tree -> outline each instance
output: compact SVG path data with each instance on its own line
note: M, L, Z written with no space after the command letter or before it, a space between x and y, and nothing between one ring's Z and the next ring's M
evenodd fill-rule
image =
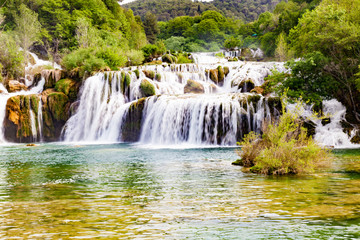
M290 35L291 45L298 57L302 57L305 54L316 51L320 51L325 56L331 60L324 68L328 73L342 85L336 97L347 106L351 108L354 116L360 123L360 115L358 111L359 105L359 92L355 92L355 79L354 74L357 73L360 60L360 0L354 0L350 1L346 0L323 0L321 4L312 11L306 12L300 20L298 25L290 31Z
M288 46L286 40L286 36L284 32L283 32L278 36L277 43L277 47L275 51L275 56L279 61L283 61L287 60L288 56Z
M143 24L146 36L148 40L151 44L154 44L156 41L157 36L156 35L160 33L160 31L157 25L157 17L153 14L151 12L147 12L145 16L145 18Z
M27 52L32 44L40 39L41 24L38 20L38 14L34 12L28 8L23 4L21 4L19 10L19 14L15 15L15 21L16 27L15 31L17 36L19 39L20 46L21 46L24 52L24 56L25 64L27 64Z

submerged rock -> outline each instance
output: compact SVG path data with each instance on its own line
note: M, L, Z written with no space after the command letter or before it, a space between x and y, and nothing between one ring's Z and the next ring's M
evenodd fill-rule
M184 92L185 94L190 93L199 93L197 94L203 93L205 92L204 87L202 84L193 80L189 79L187 82L187 83L184 88Z

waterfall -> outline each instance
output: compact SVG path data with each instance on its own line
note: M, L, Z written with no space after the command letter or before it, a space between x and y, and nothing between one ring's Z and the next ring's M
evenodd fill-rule
M168 96L152 97L147 100L144 111L143 116L145 120L142 127L140 142L144 144L184 144L231 145L235 145L240 137L252 130L259 132L261 128L262 122L267 119L264 118L266 109L270 109L263 106L267 103L261 99L255 107L247 101L248 94L194 95L187 96ZM266 115L270 119L270 113ZM247 126L245 130L243 126Z
M37 121L39 132L38 130L39 134L39 139L41 143L43 140L43 122L42 105L42 99L40 95L39 99L37 115Z
M66 124L63 131L64 140L72 142L77 141L95 141L118 142L120 139L120 129L123 117L127 109L125 102L125 97L120 86L122 78L121 73L117 72L112 75L108 74L99 73L87 79L83 87L80 99L80 104L75 115L70 118Z
M32 136L33 137L33 141L36 142L37 140L37 133L36 122L34 113L31 108L31 105L29 108L30 123Z
M0 144L6 143L7 142L4 135L5 131L4 130L4 123L3 125L6 115L6 105L9 98L20 95L24 95L39 94L43 91L43 87L45 83L45 79L43 78L42 77L38 84L34 87L27 91L22 90L17 92L9 93L2 83L0 83L0 124L1 122L0 131ZM41 112L41 116L42 115L42 111L40 111L38 111L38 115ZM32 124L36 122L35 120L33 122L32 120ZM31 119L31 112L29 112L30 116ZM35 118L35 116L34 115L34 120Z
M326 146L331 146L337 148L344 148L355 147L355 145L351 143L349 136L346 133L345 134L341 125L341 121L345 121L346 107L336 100L332 98L332 100L323 101L323 112L325 116L329 116L331 122L324 124L319 120L316 121L317 126L316 127L316 133L314 139L320 143Z

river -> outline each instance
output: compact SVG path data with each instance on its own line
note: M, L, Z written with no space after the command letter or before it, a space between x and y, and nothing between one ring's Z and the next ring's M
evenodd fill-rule
M242 168L231 164L237 157L234 148L172 148L164 149L135 144L75 145L55 143L28 147L21 145L0 146L0 238L53 239L83 238L88 239L275 239L355 239L360 237L360 175L346 169L359 167L360 150L335 150L334 162L331 169L304 176L270 177L242 172Z

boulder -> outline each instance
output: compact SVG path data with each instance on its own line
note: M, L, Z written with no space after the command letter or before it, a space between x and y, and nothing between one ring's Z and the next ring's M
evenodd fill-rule
M143 70L143 72L147 78L151 79L152 81L155 77L155 72L150 70Z
M193 93L200 94L205 92L204 90L204 86L200 83L190 79L190 80L187 81L187 83L184 88L184 92L185 94L189 93Z
M20 82L16 80L10 80L9 82L8 80L7 88L8 92L17 92L23 90L28 90L27 86L23 83Z
M155 87L152 83L145 79L144 78L141 82L140 87L142 93L144 97L147 97L152 96L156 94Z
M241 89L241 92L251 92L252 89L254 89L255 85L251 79L246 79L248 80L241 81L239 85L238 84L238 89Z

